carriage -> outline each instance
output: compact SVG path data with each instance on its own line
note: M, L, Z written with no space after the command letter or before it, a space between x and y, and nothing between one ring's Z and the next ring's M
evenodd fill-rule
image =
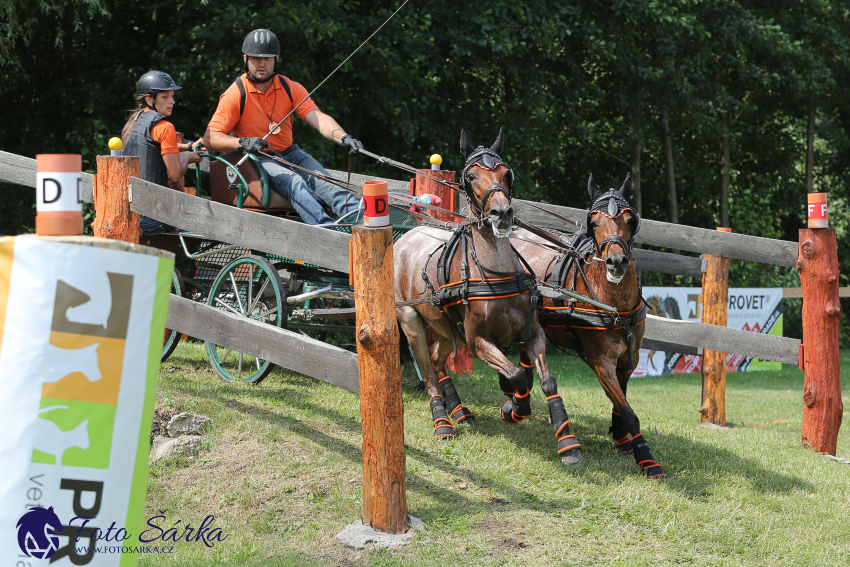
M142 237L142 243L175 252L175 267L172 277L172 292L183 297L281 328L285 328L345 348L353 348L353 291L348 274L328 269L293 258L288 258L214 240L190 232L180 231ZM228 153L223 155L201 154L210 160L209 179L210 199L242 209L288 218L298 218L289 202L271 189L269 178L254 155L238 166L242 153ZM205 352L215 374L224 381L258 383L272 371L274 364L206 341ZM423 222L406 211L394 208L389 211L395 239ZM348 213L332 225L324 225L326 229L350 234L352 226L362 222L362 209ZM174 352L182 336L177 331L166 329L161 357L163 362ZM201 169L196 167L196 192L201 193L202 182Z

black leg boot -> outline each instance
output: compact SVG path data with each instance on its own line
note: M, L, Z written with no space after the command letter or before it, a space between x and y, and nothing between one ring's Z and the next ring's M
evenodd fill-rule
M632 438L626 429L620 414L613 410L612 411L612 424L609 430L618 449L625 455L629 454L633 452L632 443Z
M648 478L663 478L667 476L661 465L654 460L642 433L639 433L632 438L633 453L635 460L642 471L646 474Z
M435 436L439 438L448 439L452 439L455 437L453 425L446 412L442 397L438 395L434 395L431 399L430 403L435 430Z
M474 426L474 415L469 409L462 405L456 390L450 377L446 376L439 381L448 414L455 422L459 422L465 420L469 425Z
M562 400L561 396L556 394L547 398L547 403L549 407L550 417L558 443L557 448L558 454L562 456L563 463L572 465L580 463L582 459L579 449L581 447L575 436L570 434L570 427L567 413Z

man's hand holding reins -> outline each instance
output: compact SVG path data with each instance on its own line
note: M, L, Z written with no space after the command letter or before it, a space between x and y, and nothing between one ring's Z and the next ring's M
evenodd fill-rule
M340 140L340 144L349 151L349 154L355 154L364 148L363 144L358 140L347 134L344 134Z
M269 150L270 148L266 140L260 137L244 137L239 139L240 146L243 151L257 155L263 152L263 150Z

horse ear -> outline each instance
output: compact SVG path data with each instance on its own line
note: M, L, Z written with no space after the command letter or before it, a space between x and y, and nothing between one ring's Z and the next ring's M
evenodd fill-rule
M588 182L588 186L587 190L591 200L591 202L595 202L598 197L602 195L602 193L599 189L594 180L592 174L590 174Z
M465 161L470 154L474 151L473 147L468 141L466 132L462 129L461 133L460 142L460 149Z
M631 177L630 173L628 173L626 178L621 188L620 187L619 193L626 201L630 201L632 184Z
M496 140L490 149L495 153L500 156L501 156L503 150L504 144L504 139L503 128L500 127L499 133Z

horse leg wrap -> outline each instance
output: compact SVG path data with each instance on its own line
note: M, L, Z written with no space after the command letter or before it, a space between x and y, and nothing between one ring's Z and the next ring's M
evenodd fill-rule
M641 470L646 474L648 478L661 478L667 476L661 465L654 460L642 433L639 433L632 438L632 444L634 451L634 457Z
M570 434L570 427L567 413L560 395L554 395L547 398L547 403L549 407L550 417L558 443L557 450L558 454L562 454L569 450L581 448L575 436Z
M527 386L530 391L533 388L534 382L534 365L527 365L520 360L520 366L524 372L527 378L528 386Z
M450 439L455 437L453 425L446 412L442 397L437 394L431 398L430 404L435 430L435 436L441 438Z
M611 433L617 447L625 455L633 452L632 442L632 438L626 429L618 412L612 410L612 424L608 431Z
M462 405L456 390L450 377L446 376L439 381L448 414L456 423L466 419L474 418L475 416L469 409Z
M498 375L499 384L501 389L506 396L510 398L513 395L514 389L507 377L500 373Z
M519 423L532 414L530 403L530 391L527 390L522 394L515 392L510 397L510 399L506 400L501 409L501 414L504 421L508 423Z

